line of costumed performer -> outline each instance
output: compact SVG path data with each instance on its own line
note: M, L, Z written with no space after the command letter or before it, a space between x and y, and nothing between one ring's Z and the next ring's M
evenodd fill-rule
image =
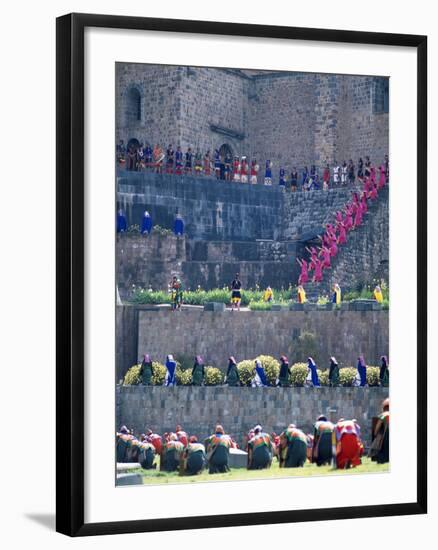
M253 430L253 437L248 442L247 449L248 453L247 462L247 469L252 470L265 469L271 466L274 450L270 435L263 432L261 425L257 425Z
M210 474L219 473L225 473L229 471L229 453L232 443L230 436L225 434L224 429L221 425L217 425L215 429L215 433L213 434L205 440L205 445Z

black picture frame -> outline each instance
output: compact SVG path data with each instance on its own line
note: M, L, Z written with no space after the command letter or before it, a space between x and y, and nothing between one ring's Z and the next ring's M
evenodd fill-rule
M56 173L57 181L57 356L56 407L57 419L56 530L70 536L79 536L266 524L419 514L427 512L427 281L427 37L423 36L275 26L73 13L57 18L56 71L57 98L56 103L57 127ZM335 508L156 519L86 524L84 520L84 302L84 31L86 27L99 27L268 38L409 47L417 50L417 225L417 275L422 284L418 286L417 347L417 409L418 419L417 442L417 499L411 503Z

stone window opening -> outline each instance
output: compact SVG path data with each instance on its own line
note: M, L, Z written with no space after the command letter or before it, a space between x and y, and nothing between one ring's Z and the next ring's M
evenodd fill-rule
M143 117L142 106L142 96L140 90L135 86L131 86L127 91L126 96L125 109L126 123L129 124L141 122Z
M225 159L225 158L227 154L232 158L234 157L233 152L233 151L230 145L226 143L225 143L220 146L219 151L221 159Z

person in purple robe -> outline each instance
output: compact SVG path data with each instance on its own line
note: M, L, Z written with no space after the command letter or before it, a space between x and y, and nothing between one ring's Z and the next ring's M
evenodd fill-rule
M367 385L367 369L363 355L362 355L358 357L358 362L357 367L359 386L363 387Z
M127 221L122 209L119 209L117 216L117 233L127 232Z
M152 219L148 211L145 211L144 214L142 221L141 230L141 234L143 235L147 234L146 235L150 234L150 233L152 229Z

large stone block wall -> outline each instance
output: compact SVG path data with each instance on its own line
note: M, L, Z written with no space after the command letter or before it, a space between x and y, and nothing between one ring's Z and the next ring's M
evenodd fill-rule
M362 437L367 445L371 441L371 419L381 411L381 403L388 395L387 388L274 388L182 387L171 388L134 386L128 387L118 386L116 390L116 418L117 426L126 425L138 434L143 433L147 427L159 433L173 431L178 423L190 434L196 434L201 441L213 432L216 423L221 423L227 432L237 440L240 446L244 446L244 437L250 428L260 423L266 431L280 433L288 424L293 422L307 433L313 433L312 426L319 414L325 414L334 421L340 418L356 418L361 428Z
M167 354L190 356L201 354L207 364L226 369L228 356L234 355L238 361L245 359L251 359L261 354L271 355L278 358L285 353L292 362L304 361L313 350L306 351L305 356L297 356L298 337L304 332L309 332L315 335L317 349L314 357L321 369L328 368L330 355L335 355L342 367L356 365L358 355L363 353L368 365L379 365L380 355L389 355L389 322L388 311L313 311L309 312L291 311L271 311L211 312L200 309L184 309L178 312L158 310L144 310L138 312L138 357L145 353L149 354L156 360L163 362Z
M321 170L326 163L353 159L356 164L359 157L370 155L374 162L380 163L389 150L388 113L374 108L387 80L381 77L252 71L244 71L196 67L184 67L118 63L116 71L117 116L116 138L127 141L132 137L149 144L160 143L164 148L169 143L182 146L184 151L188 146L212 151L226 143L236 155L256 156L262 168L266 159L272 159L274 179L281 165L289 172L294 165L301 171L304 166L314 164ZM134 88L139 91L141 104L140 121L127 115L130 91ZM214 126L225 128L225 135L211 128Z

